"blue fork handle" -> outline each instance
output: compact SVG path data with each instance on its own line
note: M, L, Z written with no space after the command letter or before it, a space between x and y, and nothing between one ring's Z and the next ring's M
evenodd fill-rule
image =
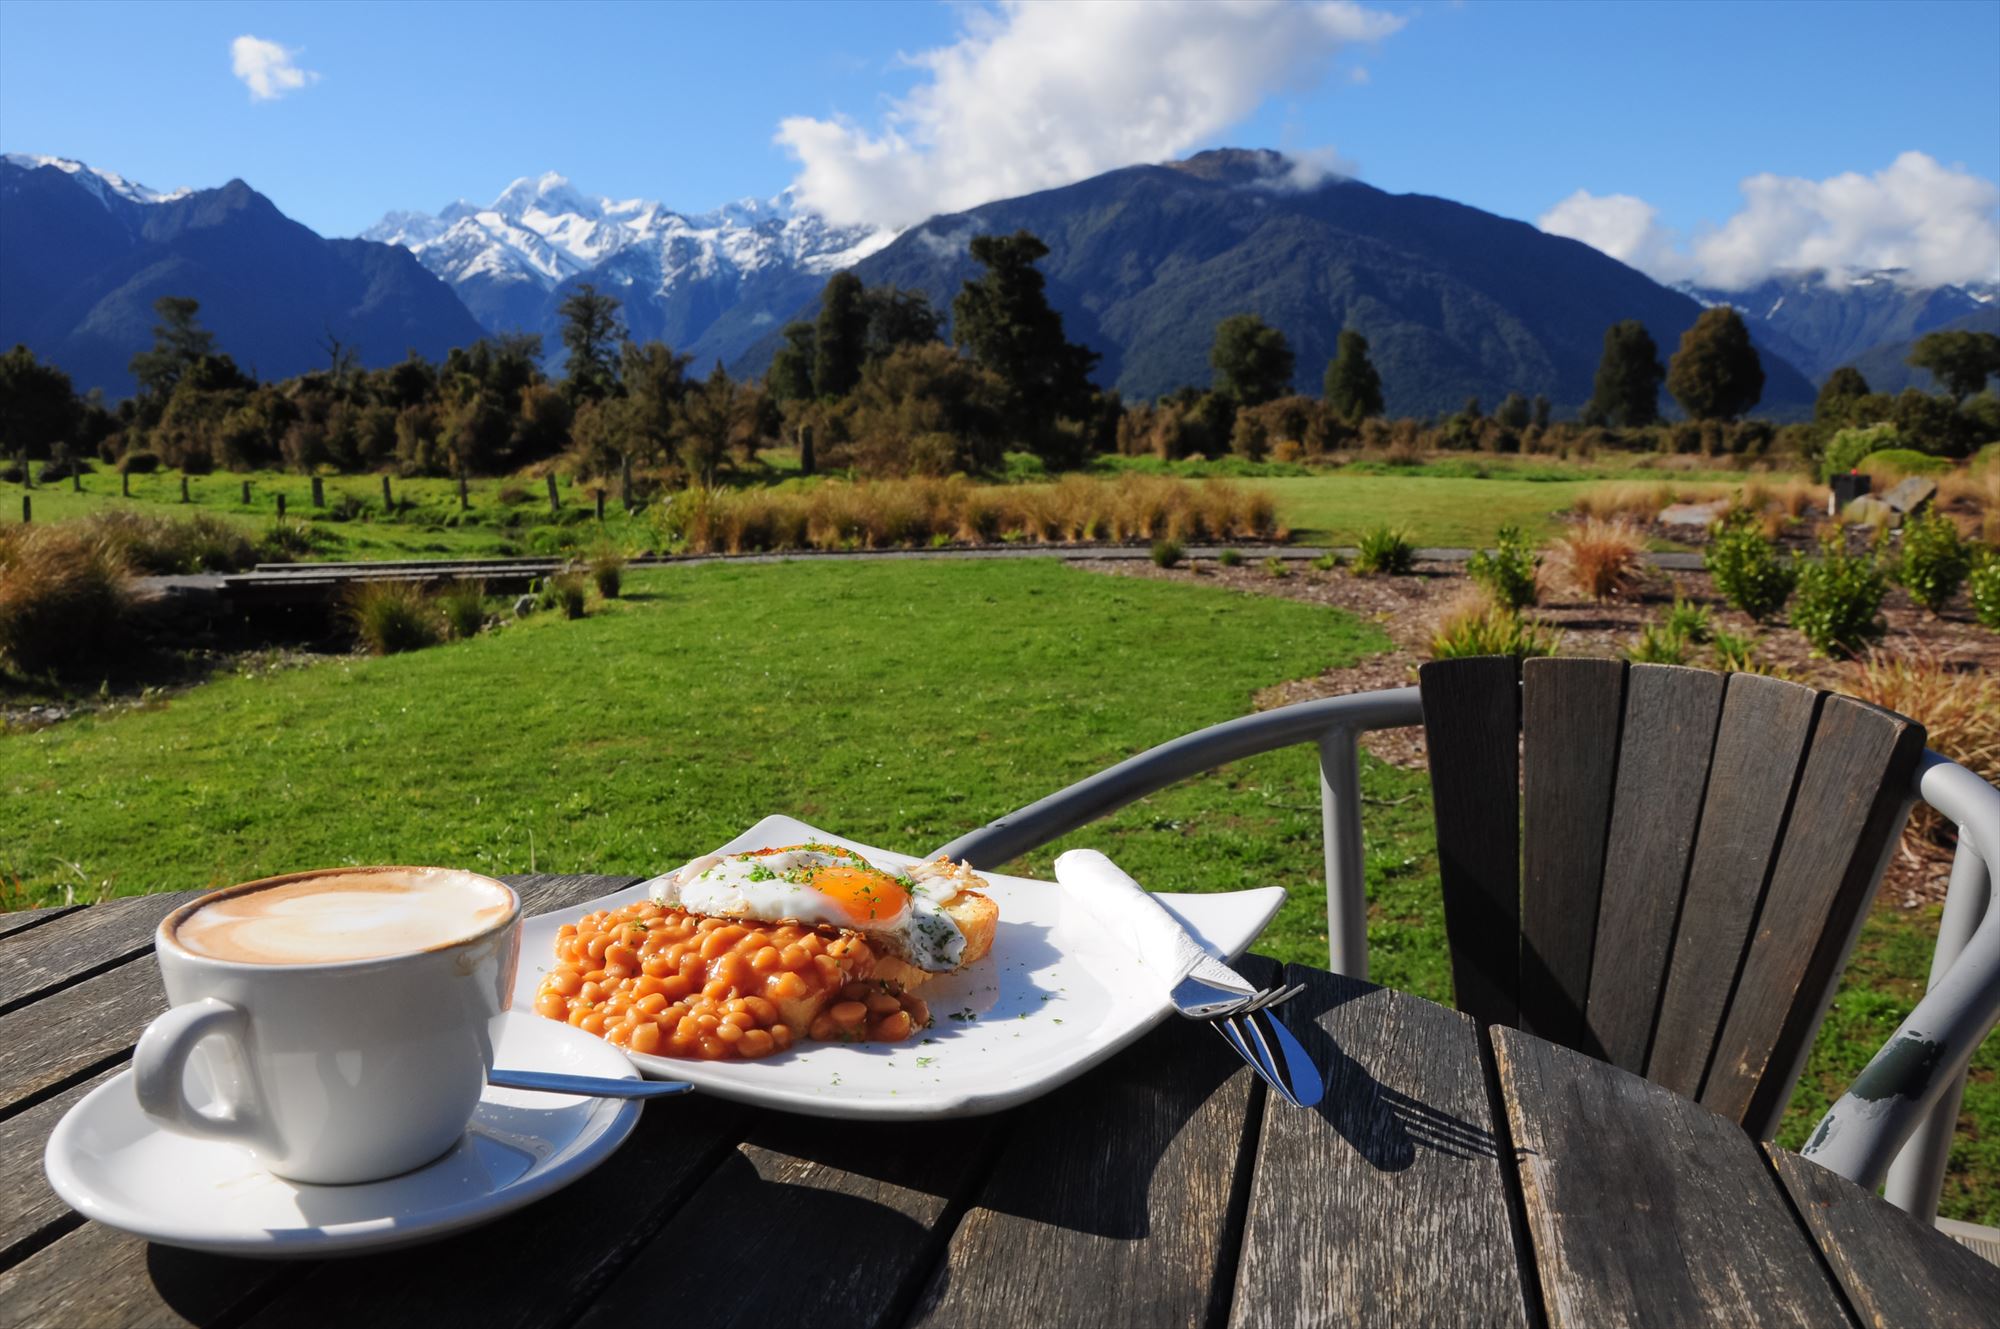
M487 1075L488 1084L499 1087L542 1092L622 1099L646 1099L682 1094L695 1088L691 1083L574 1075L494 1068Z

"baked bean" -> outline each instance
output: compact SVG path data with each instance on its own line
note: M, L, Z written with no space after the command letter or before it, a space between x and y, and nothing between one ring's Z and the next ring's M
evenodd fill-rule
M873 1015L881 1015L902 1010L902 1004L898 997L885 991L878 991L866 997L865 1004L868 1011Z
M771 1033L761 1029L753 1029L743 1033L737 1044L738 1055L747 1058L756 1058L768 1055L776 1049L775 1039Z
M662 1032L659 1024L648 1022L634 1029L628 1044L631 1051L643 1054L652 1054L658 1051L662 1038Z
M906 1011L900 1009L876 1021L869 1029L870 1038L879 1041L901 1041L908 1038L913 1031L913 1024L909 1015Z

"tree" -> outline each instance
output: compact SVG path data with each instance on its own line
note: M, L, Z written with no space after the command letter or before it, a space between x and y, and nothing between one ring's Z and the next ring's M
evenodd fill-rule
M169 395L187 368L203 357L214 354L214 335L196 324L199 302L189 297L163 296L154 302L154 309L161 321L153 327L154 344L150 349L136 354L129 363L129 369L145 396L162 400Z
M1501 402L1494 415L1496 421L1505 428L1519 430L1526 428L1531 420L1531 411L1528 401L1518 392L1510 392Z
M1988 378L2000 373L2000 334L1956 330L1934 332L1918 340L1906 361L1909 366L1930 371L1955 403L1982 390Z
M923 291L898 289L892 285L867 291L868 325L865 356L870 363L884 358L907 346L922 346L940 341L941 316Z
M1255 406L1290 393L1294 371L1294 354L1284 334L1253 314L1240 314L1222 320L1217 327L1209 358L1214 374L1214 389L1232 398L1240 406Z
M782 331L783 343L774 355L765 377L766 391L777 402L808 400L813 397L813 375L816 352L815 330L812 324L800 320L787 325Z
M1815 420L1824 423L1845 423L1854 403L1870 395L1871 390L1864 376L1853 366L1844 366L1835 370L1822 386L1816 398L1814 413Z
M557 311L563 322L562 341L567 351L565 393L573 403L582 400L599 400L618 391L617 350L626 333L619 315L620 300L597 290L593 284L583 283L561 303Z
M1483 404L1478 395L1474 394L1468 397L1459 415L1469 423L1476 423L1484 418Z
M1760 399L1765 380L1760 360L1739 313L1729 306L1719 305L1705 310L1682 336L1667 375L1667 388L1691 419L1732 421L1754 407Z
M1001 385L1000 415L1007 428L1041 452L1051 450L1050 432L1058 416L1082 417L1089 409L1093 390L1089 375L1099 357L1095 352L1066 340L1060 314L1048 304L1043 274L1034 265L1051 251L1035 235L1022 229L1011 236L984 235L971 239L970 254L985 270L980 277L967 281L953 303L954 341L982 367L996 375Z
M79 418L71 379L56 366L39 363L26 345L17 345L0 358L0 453L40 458L50 457L56 444L68 440Z
M1659 363L1657 347L1641 321L1627 320L1612 325L1605 333L1599 365L1594 379L1592 396L1584 411L1586 421L1607 423L1625 427L1641 427L1658 421L1658 389L1665 374Z
M1329 364L1324 378L1323 391L1326 403L1339 418L1351 425L1383 414L1384 402L1381 381L1368 356L1369 343L1361 334L1351 329L1339 334L1335 356Z
M1533 424L1537 429L1546 429L1550 424L1552 412L1552 405L1548 397L1543 394L1537 394L1533 400L1532 406Z
M754 450L758 417L755 391L742 389L729 378L718 360L707 380L690 388L679 403L675 434L683 466L706 487L713 484L716 471L726 461L732 445Z
M864 285L852 272L843 271L830 278L822 292L820 311L815 328L814 390L821 398L846 396L854 388L866 359L871 310Z

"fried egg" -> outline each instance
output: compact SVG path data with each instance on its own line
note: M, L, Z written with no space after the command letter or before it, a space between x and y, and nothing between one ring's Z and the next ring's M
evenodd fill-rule
M853 850L826 844L806 844L727 855L707 855L648 883L650 897L658 903L696 914L762 922L828 925L861 933L874 945L928 972L944 972L959 966L966 938L943 906L969 884L970 868L941 860L898 872L884 871Z

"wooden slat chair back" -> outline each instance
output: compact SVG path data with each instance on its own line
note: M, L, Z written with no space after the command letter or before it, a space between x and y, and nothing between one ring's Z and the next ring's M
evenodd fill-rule
M1483 658L1431 662L1419 669L1447 928L1458 1005L1484 1022L1519 1027L1648 1077L1762 1134L1773 1129L1910 806L1913 775L1925 744L1921 725L1860 701L1769 677L1603 660Z

